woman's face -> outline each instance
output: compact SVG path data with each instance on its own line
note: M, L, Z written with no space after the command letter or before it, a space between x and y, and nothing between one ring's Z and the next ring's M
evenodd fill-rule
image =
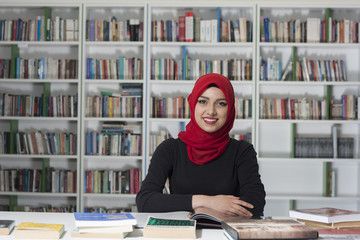
M195 109L195 119L200 128L207 132L212 133L217 131L225 124L227 116L228 108L228 104L226 98L221 89L214 87L210 87L205 90L199 97L196 104Z

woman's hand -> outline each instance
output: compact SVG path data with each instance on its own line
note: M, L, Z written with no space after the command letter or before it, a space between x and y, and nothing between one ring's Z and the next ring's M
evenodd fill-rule
M245 208L253 208L253 205L244 201L240 200L239 197L234 196L230 195L218 195L214 196L200 195L194 195L192 201L193 209L196 210L196 208L203 207L212 209L229 216L240 216L251 217L252 213Z

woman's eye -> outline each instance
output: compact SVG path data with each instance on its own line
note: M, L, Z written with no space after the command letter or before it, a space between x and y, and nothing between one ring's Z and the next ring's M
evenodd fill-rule
M198 103L203 104L207 103L205 102L207 101L199 99L198 102Z
M227 105L227 103L225 102L219 102L219 105L223 107L226 107Z

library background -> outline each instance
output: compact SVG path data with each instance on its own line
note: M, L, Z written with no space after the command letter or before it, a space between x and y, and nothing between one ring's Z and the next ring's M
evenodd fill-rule
M340 3L319 1L205 1L110 1L106 2L86 1L33 1L4 1L0 2L0 200L1 210L68 211L134 211L135 197L141 181L145 176L153 151L160 142L169 137L176 137L190 119L186 98L198 77L206 73L216 72L229 77L235 89L237 112L232 137L251 142L257 151L261 177L267 193L265 215L287 216L290 208L334 207L360 211L360 133L359 110L360 84L360 5L345 1Z

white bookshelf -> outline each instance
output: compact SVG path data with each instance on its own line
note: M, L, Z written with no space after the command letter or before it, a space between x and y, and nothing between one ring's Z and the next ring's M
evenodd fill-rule
M28 40L23 39L5 40L0 41L0 45L1 59L10 59L17 56L22 59L39 58L73 59L77 61L77 77L70 79L57 78L55 79L47 77L43 79L35 78L4 78L0 79L0 84L1 92L5 91L17 94L36 96L43 94L51 96L67 95L80 96L81 88L80 79L81 45L81 41L73 39L68 41L38 41ZM31 117L11 115L7 116L2 115L0 118L1 131L10 131L13 126L12 132L30 132L41 131L42 133L51 132L58 133L62 132L75 134L77 137L75 145L80 146L80 114L76 114L72 117ZM79 22L82 17L81 4L73 3L66 4L56 3L25 3L23 4L1 3L1 19L9 21L21 19L25 21L31 20L35 21L37 16L48 16L54 22L58 16L61 19L72 19ZM80 201L78 189L71 192L42 191L36 192L26 192L14 189L14 191L2 191L0 194L1 204L13 206L19 205L34 208L43 207L49 205L55 208L60 208L70 206L74 206L73 211L79 210ZM77 172L80 168L80 155L78 151L73 154L63 154L59 155L49 154L0 154L0 162L2 169L42 169L49 167ZM73 179L75 185L80 187L80 181L78 173ZM43 179L42 184L49 182L52 179ZM80 103L75 107L80 110ZM81 24L78 29L81 33ZM15 48L15 53L10 50Z
M138 156L116 155L118 156L94 154L96 155L90 155L86 153L86 145L82 144L81 153L82 158L81 175L82 182L81 189L81 210L83 211L88 208L102 208L106 210L113 209L133 209L136 194L112 193L102 193L86 192L85 170L110 170L123 171L130 168L138 168L142 175L145 171L144 165L145 161L145 139L144 135L145 129L145 115L146 91L145 87L146 51L146 42L142 39L135 41L128 39L117 39L113 41L102 40L93 41L84 34L82 39L83 43L83 80L82 87L83 91L82 124L82 135L85 143L86 134L90 131L100 132L103 125L110 122L133 124L140 126L142 138L141 143L141 152ZM136 84L143 89L143 94L141 99L142 109L142 116L138 117L130 116L124 114L120 116L108 117L97 116L97 117L86 116L86 100L88 96L100 96L102 91L120 94L123 84ZM142 3L112 3L88 3L84 4L84 11L83 26L87 26L87 21L92 20L101 20L110 22L112 17L116 17L120 32L120 22L125 22L131 19L137 19L144 24L143 32L143 36L146 36L146 6ZM88 68L87 63L87 58L111 60L118 60L120 56L127 58L137 58L142 60L141 76L130 78L126 76L122 78L117 76L113 79L102 77L95 77L95 79L89 79L87 75ZM144 178L141 174L140 179Z
M345 61L348 81L344 82L292 81L292 75L288 76L287 81L268 81L257 79L257 91L256 144L260 166L260 172L267 193L265 211L265 215L287 215L289 208L312 208L326 205L341 208L359 210L360 189L359 184L359 119L349 120L338 120L329 118L325 120L277 119L260 119L260 98L307 98L326 99L328 89L330 99L340 100L342 94L352 94L359 97L359 72L357 68L359 61L359 43L332 43L322 42L318 43L296 42L260 42L260 16L268 17L273 21L288 21L292 19L299 19L304 22L308 18L316 18L325 19L326 13L326 8L330 8L330 16L339 21L345 18L358 21L356 16L359 11L359 6L353 5L342 6L329 4L325 7L316 3L304 5L294 4L258 4L257 14L259 18L258 24L257 64L260 68L260 58L265 59L274 56L282 61L282 73L288 61L292 60L293 50L295 48L296 59L305 57L309 59L341 59ZM349 137L354 138L354 158L294 158L292 154L293 134L298 137L332 137L331 129L334 125L338 126L338 137ZM323 197L325 163L336 173L335 188L335 197Z

